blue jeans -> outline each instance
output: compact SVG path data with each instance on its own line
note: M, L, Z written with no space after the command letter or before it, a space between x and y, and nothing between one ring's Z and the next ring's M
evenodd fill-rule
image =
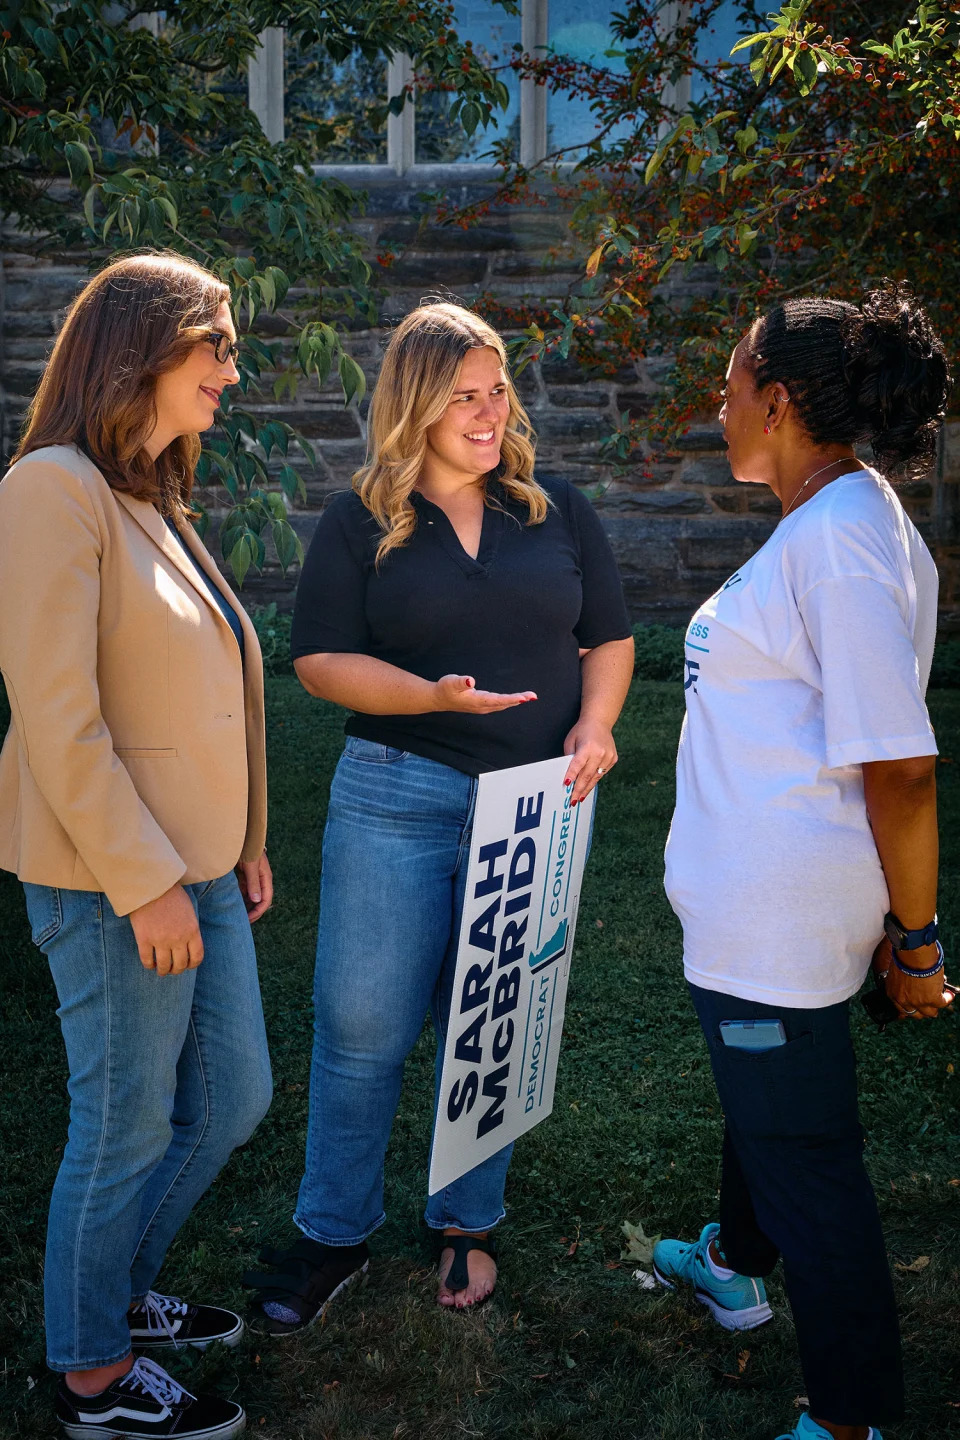
M726 1122L719 1215L722 1248L730 1266L746 1276L767 1276L781 1257L812 1417L837 1424L859 1426L903 1418L903 1375L894 1295L875 1196L863 1163L863 1137L859 1122L855 1066L847 1002L811 1010L776 1007L689 986L707 1043ZM726 1047L720 1037L720 1021L774 1018L782 1020L788 1043L761 1053Z
M404 1062L419 1036L429 1006L437 1036L437 1088L451 998L478 781L446 765L350 736L333 779L324 843L315 981L315 1029L305 1170L294 1221L306 1236L333 1246L358 1244L383 1223L383 1162L400 1094ZM503 1192L512 1146L508 1146L451 1185L429 1197L425 1217L431 1229L489 1230L504 1217Z
M119 1361L131 1351L126 1313L131 1302L151 1289L172 1239L236 1146L247 1139L270 1105L271 1078L251 928L235 875L185 887L198 915L206 955L197 969L164 978L142 967L129 918L117 917L103 894L24 884L33 939L48 958L56 989L69 1069L70 1119L68 1139L51 1199L45 1259L45 1317L49 1366L59 1372L98 1368Z

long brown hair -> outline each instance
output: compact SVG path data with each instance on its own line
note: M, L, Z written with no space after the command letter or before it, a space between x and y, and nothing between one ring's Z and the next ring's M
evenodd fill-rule
M90 280L72 303L30 408L15 460L44 446L74 444L96 464L112 488L156 504L167 515L188 503L200 446L198 434L178 436L153 462L144 447L157 422L155 398L157 377L177 367L208 331L221 304L231 296L228 288L213 273L173 252L139 254L115 261Z
M505 348L498 333L475 313L451 302L422 304L404 318L388 344L369 409L367 462L353 477L354 489L385 532L376 552L378 563L392 550L405 544L414 532L417 520L410 498L420 476L426 449L426 429L442 417L452 397L461 361L471 348L494 348L507 375L509 411L498 470L491 472L511 498L527 505L530 524L540 523L547 515L548 499L534 479L534 439L532 426L508 375Z

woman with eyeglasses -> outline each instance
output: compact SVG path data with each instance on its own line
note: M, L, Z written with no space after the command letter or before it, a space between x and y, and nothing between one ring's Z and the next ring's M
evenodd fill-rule
M251 927L272 901L272 879L264 848L266 809L262 664L256 634L190 524L190 495L201 432L213 425L222 390L239 379L228 289L209 272L175 255L139 255L116 262L90 281L71 307L40 384L14 464L0 486L0 664L14 717L0 757L0 865L21 877L34 941L47 956L56 989L69 1069L70 1127L50 1206L44 1280L48 1363L61 1377L55 1410L68 1436L234 1437L245 1425L242 1407L214 1396L194 1396L149 1358L162 1346L236 1344L244 1326L234 1313L202 1301L162 1295L153 1289L170 1242L234 1149L247 1139L270 1104L271 1080Z

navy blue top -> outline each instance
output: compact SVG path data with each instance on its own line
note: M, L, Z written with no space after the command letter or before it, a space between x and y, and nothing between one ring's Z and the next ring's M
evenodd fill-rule
M219 606L237 641L240 651L242 661L245 657L244 638L239 616L219 589L209 581L194 559L181 533L172 520L165 516L168 527L178 540L205 588Z
M445 512L414 491L417 526L408 544L390 552L377 571L374 558L381 533L376 521L353 491L334 498L322 515L305 560L298 588L292 631L293 658L318 653L365 653L432 681L451 673L473 675L479 689L508 693L533 689L539 699L488 716L453 712L387 716L352 713L346 724L347 733L436 760L471 775L559 756L579 713L581 692L580 652L631 634L615 560L595 509L583 494L563 480L540 481L552 503L542 524L528 524L528 507L511 500L494 481L490 486L491 503L485 507L477 559L466 554Z

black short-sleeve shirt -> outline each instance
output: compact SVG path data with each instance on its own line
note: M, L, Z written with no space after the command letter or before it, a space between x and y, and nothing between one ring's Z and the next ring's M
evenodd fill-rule
M374 558L382 532L358 496L352 492L335 497L322 515L305 560L297 594L292 633L293 659L316 653L364 653L432 681L451 673L474 675L478 688L499 692L536 691L538 700L487 716L450 712L404 715L350 714L345 732L447 764L471 775L562 755L564 739L578 718L581 692L579 650L630 636L630 629L615 559L591 502L567 482L552 479L540 482L551 501L545 521L529 525L527 507L511 501L495 482L490 486L477 559L465 553L445 512L414 491L417 526L408 544L389 553L377 571Z

